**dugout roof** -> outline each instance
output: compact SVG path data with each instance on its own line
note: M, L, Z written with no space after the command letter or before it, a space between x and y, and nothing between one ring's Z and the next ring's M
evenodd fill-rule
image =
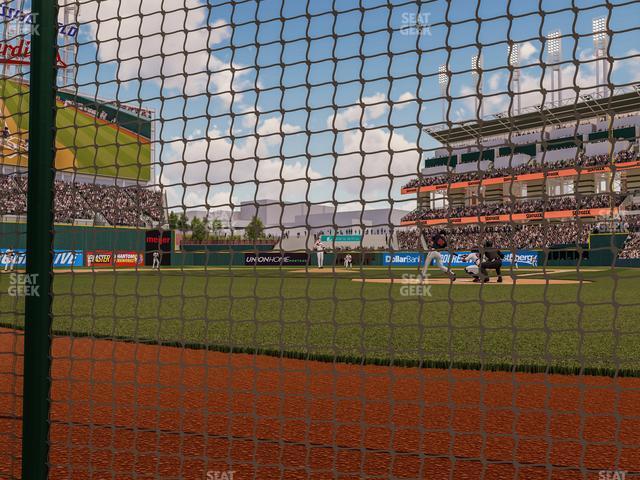
M553 125L610 114L622 114L640 110L640 90L609 97L592 99L548 109L544 109L515 116L505 116L486 121L463 123L456 127L437 131L426 129L425 132L444 145L461 142L471 141L492 136L505 135L515 131L523 131L542 128L548 125Z

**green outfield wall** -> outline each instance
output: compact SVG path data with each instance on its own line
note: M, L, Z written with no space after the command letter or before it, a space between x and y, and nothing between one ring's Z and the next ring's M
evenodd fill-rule
M55 250L80 250L84 252L95 250L132 251L143 253L145 249L145 229L126 227L94 227L59 224L55 226ZM617 251L623 247L627 234L592 234L586 249L570 247L556 249L538 250L539 257L538 264L550 266L601 266L640 267L640 259L615 259ZM177 267L200 266L247 266L246 256L254 252L262 253L272 251L273 245L184 245L181 251L172 253L172 265ZM26 241L26 223L0 223L0 248L24 249ZM384 266L384 250L352 254L354 267L359 265L372 266ZM326 252L325 257L325 266L342 265L344 252ZM307 263L314 268L317 264L316 254L312 252Z
M274 246L273 244L254 245L248 244L183 244L180 249L185 252L217 252L240 251L244 252L247 251L269 251L273 250Z
M54 248L60 250L120 250L143 251L145 243L145 229L141 229L125 227L98 227L78 226L59 224L54 226ZM10 248L17 249L26 247L26 223L0 223L0 248Z

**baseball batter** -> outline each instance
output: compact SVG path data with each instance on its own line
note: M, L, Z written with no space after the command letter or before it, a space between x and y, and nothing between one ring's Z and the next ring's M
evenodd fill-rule
M442 256L440 252L447 249L446 231L442 230L440 232L430 238L427 237L427 232L423 231L421 233L421 239L424 250L428 251L423 269L421 275L422 282L426 279L429 266L433 263L435 263L436 267L449 276L452 282L456 280L456 275L451 269L443 265Z

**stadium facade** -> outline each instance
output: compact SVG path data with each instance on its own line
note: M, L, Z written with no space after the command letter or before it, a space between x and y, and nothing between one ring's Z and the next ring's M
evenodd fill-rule
M507 221L526 221L547 219L553 221L573 220L577 217L594 220L621 219L627 209L633 212L633 195L640 187L640 165L637 140L640 121L638 95L634 93L588 100L575 105L544 109L518 116L498 116L495 120L427 133L444 145L436 150L433 157L426 159L420 177L411 181L402 190L402 194L416 196L418 208L403 220L403 225L412 225L419 221L429 224L450 223L497 223Z
M140 105L84 94L78 90L77 54L80 26L78 22L78 4L69 0L61 0L58 22L58 72L56 96L56 201L55 222L82 225L155 227L164 223L166 201L157 187L155 152L155 112ZM0 220L9 223L21 223L26 213L26 183L28 164L29 134L30 43L33 30L37 28L36 18L30 11L28 2L22 1L2 7L0 23L2 38L0 88L3 94L0 106L3 110L2 143L0 150L0 185L4 194L0 201Z
M80 225L98 225L158 227L166 222L165 197L157 186L155 170L155 113L151 110L111 100L91 98L69 89L58 89L56 97L58 130L56 140L56 222ZM0 84L6 93L1 106L10 114L5 117L3 128L7 128L7 135L2 141L2 154L0 162L0 182L4 195L0 200L0 218L5 222L23 222L26 211L26 182L28 167L28 98L29 84L17 75L0 79Z

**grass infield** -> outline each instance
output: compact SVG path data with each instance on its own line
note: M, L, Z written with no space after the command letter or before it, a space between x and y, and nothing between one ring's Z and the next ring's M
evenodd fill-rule
M353 282L356 277L377 278L400 277L415 270L377 268L334 274L312 274L285 268L241 268L209 270L166 270L160 273L149 271L55 275L54 329L57 333L122 339L136 342L169 344L224 351L255 352L288 357L333 361L414 366L477 368L492 370L542 371L627 376L640 376L639 270L624 269L558 273L548 278L586 280L574 285L431 285L430 296L406 295L401 285ZM9 275L0 275L0 312L3 326L22 328L23 299L8 296Z

